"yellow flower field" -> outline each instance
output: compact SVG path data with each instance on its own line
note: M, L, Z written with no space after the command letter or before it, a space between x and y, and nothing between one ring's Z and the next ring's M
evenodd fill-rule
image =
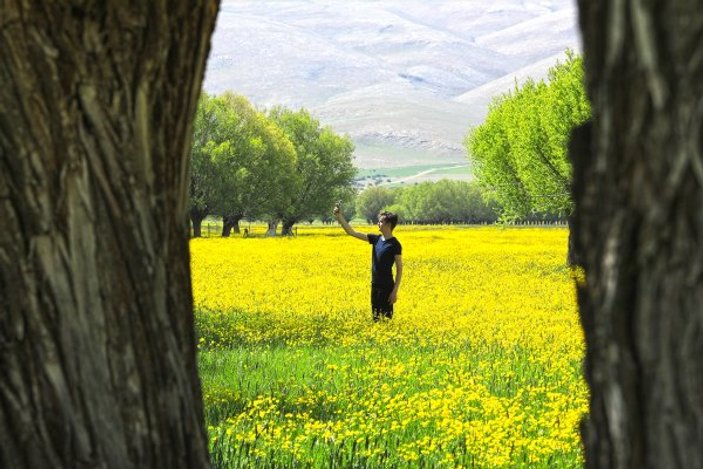
M417 227L399 226L395 234L402 243L405 272L393 321L373 324L370 309L370 245L345 235L339 227L302 227L297 238L199 239L191 242L194 297L201 349L200 364L214 465L220 467L582 467L578 425L587 410L587 390L581 375L583 338L576 311L573 284L565 264L567 231L563 229ZM374 226L358 230L376 232Z

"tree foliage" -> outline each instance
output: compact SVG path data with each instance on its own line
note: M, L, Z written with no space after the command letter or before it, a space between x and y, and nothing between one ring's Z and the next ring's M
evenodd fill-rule
M293 225L298 221L329 217L329 209L337 199L353 208L354 192L351 184L356 171L352 163L353 145L348 137L338 135L328 128L323 128L306 110L292 111L278 106L267 113L256 110L246 98L227 92L220 96L202 94L195 122L194 139L191 155L192 163L191 186L191 215L195 235L199 235L199 223L207 214L223 216L223 235L228 236L231 228L238 232L238 223L242 218L273 220L272 227L282 220L285 234L289 234Z
M370 187L359 194L357 201L357 214L369 222L375 222L377 216L380 211L387 210L398 214L401 222L438 224L439 223L491 223L496 221L499 208L496 202L485 200L478 185L474 182L450 180L445 180L434 182L425 182L412 186L401 188Z
M217 151L218 139L217 134L221 111L216 99L203 93L200 99L194 121L193 139L190 156L191 160L190 195L190 216L197 236L199 236L200 223L204 217L208 215L212 209L215 201L217 187L215 183L217 174L211 155Z
M244 97L229 93L217 97L202 94L195 122L194 141L191 153L192 164L191 183L191 216L196 211L202 216L208 213L222 215L225 221L225 234L244 217L255 217L275 211L291 190L296 157L293 145L278 127L261 112L257 111Z
M270 118L279 126L295 147L297 158L292 187L287 198L272 215L283 222L283 234L288 234L295 223L328 212L336 200L343 199L348 196L356 171L352 161L354 146L349 137L337 135L329 128L324 127L305 110L294 111L278 106L269 112Z
M230 93L226 93L218 98L223 109L219 137L221 143L213 148L211 155L217 173L215 197L213 210L224 217L225 236L229 234L228 228L233 226L238 231L238 223L241 218L250 218L260 217L273 212L285 202L288 195L293 188L296 154L293 145L277 125L252 106L246 98Z
M357 208L357 215L370 223L376 222L379 213L393 204L395 200L397 190L393 190L382 186L371 186L360 193L356 200Z
M402 209L402 214L406 220L416 223L474 223L495 222L497 218L497 204L485 201L477 184L472 182L449 180L444 179L436 182L425 182L402 189L396 202Z
M525 218L536 213L563 215L571 212L572 204L570 193L571 167L566 155L568 137L572 129L590 118L590 107L584 90L582 59L569 51L566 60L557 64L549 70L547 82L536 82L531 80L494 100L484 123L471 130L466 140L466 147L474 167L474 174L486 193L493 195L503 208L503 216L507 218Z

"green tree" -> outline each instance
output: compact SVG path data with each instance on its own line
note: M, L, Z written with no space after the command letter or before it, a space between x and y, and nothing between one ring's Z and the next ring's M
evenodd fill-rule
M213 148L212 158L219 180L214 205L215 211L223 216L223 236L229 236L231 229L239 234L239 221L243 218L251 219L274 212L279 207L288 202L288 196L295 188L295 180L296 154L294 146L281 129L263 113L256 110L246 98L230 93L226 93L219 98L225 111L219 134L223 144Z
M499 204L495 199L485 195L477 182L473 181L466 184L466 195L468 206L468 219L465 220L469 223L494 223L498 220L498 216L501 211Z
M294 145L297 157L295 170L292 172L293 180L292 188L287 197L271 214L273 218L282 222L282 235L291 235L293 225L299 221L309 219L331 210L336 199L341 196L345 188L351 188L356 171L352 162L354 147L349 137L336 135L330 128L325 128L305 110L293 111L278 106L269 112L270 118L274 120Z
M200 223L207 214L217 214L223 217L223 236L228 236L232 230L239 233L239 221L245 217L251 219L272 212L285 201L292 188L296 156L293 145L275 123L253 107L246 98L227 92L220 96L202 95L196 116L193 146L191 152L192 169L191 176L191 203L190 214L193 225L194 236L200 236Z
M406 221L421 223L470 223L493 222L497 219L497 205L493 202L487 202L482 195L481 190L475 182L458 181L445 179L435 182L424 182L416 185L405 187L398 195L396 204L393 208L402 212Z
M495 99L483 124L471 130L466 140L467 151L473 163L475 176L486 192L498 200L507 219L522 218L538 213L562 215L572 213L572 204L570 193L571 167L566 155L568 136L572 129L588 120L590 116L590 110L583 83L583 67L581 58L568 51L566 60L549 69L548 82L528 81L520 87Z
M218 192L218 185L221 181L214 163L212 157L222 144L219 134L219 123L224 113L222 103L216 98L203 93L200 98L194 121L193 141L190 154L191 165L190 188L189 194L190 198L189 216L192 223L194 237L201 237L201 221L211 212L216 203L216 196Z
M378 214L385 209L390 206L395 202L395 191L386 187L378 186L371 186L362 191L357 197L356 206L356 211L359 217L363 218L369 223L375 223L378 218Z

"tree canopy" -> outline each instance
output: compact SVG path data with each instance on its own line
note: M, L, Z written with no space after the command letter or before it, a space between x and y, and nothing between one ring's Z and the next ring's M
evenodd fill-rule
M292 226L296 223L328 212L336 200L347 198L356 172L353 162L354 147L349 137L337 135L329 127L324 127L305 110L294 111L281 107L276 107L269 112L269 116L282 130L294 145L297 157L292 188L285 203L272 215L283 222L283 234L289 234Z
M371 223L375 221L379 212L387 210L398 214L401 222L422 223L491 223L496 221L499 208L495 201L486 201L482 195L479 186L474 182L450 180L445 179L435 182L424 182L413 186L390 188L376 186L368 188L360 193L357 199L357 215Z
M318 217L324 218L335 200L353 201L352 179L357 172L352 163L353 145L348 137L338 135L328 128L324 128L306 110L292 111L278 106L267 113L255 109L246 98L227 92L220 96L202 95L196 116L193 146L191 152L192 165L191 184L191 215L195 235L199 235L199 223L208 214L223 216L223 235L227 236L232 227L237 231L239 219L270 219L283 222L284 233L288 234L294 223Z
M357 198L357 215L370 223L376 222L379 213L393 204L395 200L397 191L381 186L371 186L361 192Z
M251 218L264 216L277 210L286 200L287 195L293 189L296 154L294 147L278 126L251 105L246 98L226 92L219 99L225 112L220 124L221 132L219 136L222 142L210 155L217 170L217 178L214 182L217 187L213 210L224 218L225 235L229 234L229 227L237 227L239 220L244 217Z
M465 142L469 156L473 163L474 173L485 192L495 197L502 207L502 214L506 219L525 218L536 213L541 213L561 216L571 212L572 204L570 193L571 167L566 154L568 139L571 130L590 119L590 108L584 88L582 58L568 51L567 59L551 68L546 82L529 80L521 86L496 98L491 105L484 123L471 130Z
M215 182L217 174L213 160L210 156L218 151L218 147L221 142L217 134L220 117L222 113L218 100L203 93L198 104L193 126L193 139L190 156L191 164L190 191L190 216L193 221L196 235L199 235L199 222L212 210L216 197L216 186Z

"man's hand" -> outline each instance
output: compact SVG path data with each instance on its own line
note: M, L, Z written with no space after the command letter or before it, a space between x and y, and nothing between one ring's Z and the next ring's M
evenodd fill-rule
M361 240L368 242L368 238L366 234L359 233L352 229L348 222L345 219L341 211L340 204L341 206L341 201L337 201L333 210L333 213L337 220L341 225L345 232L349 235Z
M389 303L392 304L396 303L397 299L397 291L393 289L389 297Z

